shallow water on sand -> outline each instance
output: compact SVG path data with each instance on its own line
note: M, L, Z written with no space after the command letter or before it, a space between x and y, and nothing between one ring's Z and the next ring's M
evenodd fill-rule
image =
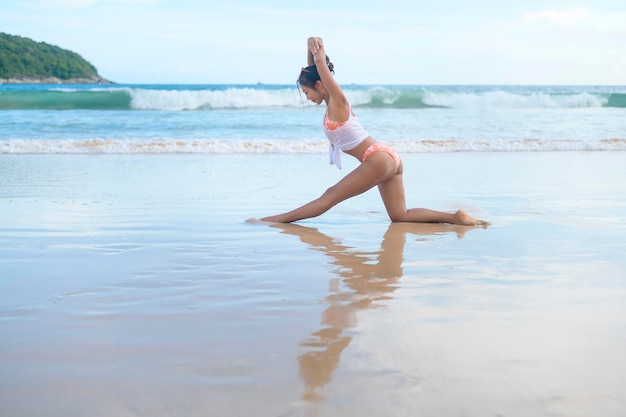
M412 204L446 210L462 208L493 223L488 229L435 225L389 224L375 190L344 203L319 218L293 225L269 226L244 220L291 208L320 193L343 174L331 167L320 169L317 155L137 156L0 156L3 183L0 192L0 403L6 415L95 416L154 415L287 416L391 415L486 416L621 415L625 404L626 290L623 235L626 229L626 155L619 153L553 153L481 154L405 155L407 196Z

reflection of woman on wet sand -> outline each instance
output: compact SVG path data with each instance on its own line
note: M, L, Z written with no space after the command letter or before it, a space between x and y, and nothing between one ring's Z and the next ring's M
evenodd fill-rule
M308 401L317 401L321 399L320 391L331 381L334 370L338 367L342 351L349 345L352 336L344 334L344 330L356 326L356 314L359 310L379 307L381 301L392 299L391 295L398 286L398 281L403 275L402 262L407 233L422 235L442 234L454 231L460 239L471 227L437 224L391 223L384 235L378 251L368 252L359 251L345 245L313 228L292 224L275 224L271 226L282 229L284 233L297 236L312 249L320 251L332 258L331 264L336 265L337 278L331 280L331 293L324 299L328 306L322 314L321 329L311 334L307 340L301 343L305 351L298 356L301 377L305 384L305 392L302 398Z

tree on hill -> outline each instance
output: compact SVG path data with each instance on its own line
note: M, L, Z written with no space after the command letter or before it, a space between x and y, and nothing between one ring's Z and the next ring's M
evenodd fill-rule
M28 38L0 33L0 79L55 78L62 80L67 80L75 78L100 78L95 67L84 59L78 54L44 42L36 42Z

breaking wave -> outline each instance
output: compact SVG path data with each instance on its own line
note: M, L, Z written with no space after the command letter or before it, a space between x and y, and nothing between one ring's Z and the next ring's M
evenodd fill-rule
M122 111L145 110L176 111L208 111L216 109L239 109L285 107L299 107L312 105L299 95L295 86L233 86L215 85L199 86L157 86L67 87L50 86L45 88L21 89L0 89L0 110L115 110ZM540 87L475 87L435 86L429 87L403 86L347 86L345 92L354 107L405 109L440 108L489 109L568 108L611 107L626 108L626 92L617 87L597 88L576 87L548 89Z

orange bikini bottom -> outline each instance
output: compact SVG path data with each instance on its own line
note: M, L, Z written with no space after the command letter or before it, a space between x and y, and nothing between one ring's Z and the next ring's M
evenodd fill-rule
M395 150L386 144L377 142L368 147L364 152L362 160L363 164L370 154L376 151L382 151L389 154L393 158L396 163L397 168L399 168L401 163L401 159Z

